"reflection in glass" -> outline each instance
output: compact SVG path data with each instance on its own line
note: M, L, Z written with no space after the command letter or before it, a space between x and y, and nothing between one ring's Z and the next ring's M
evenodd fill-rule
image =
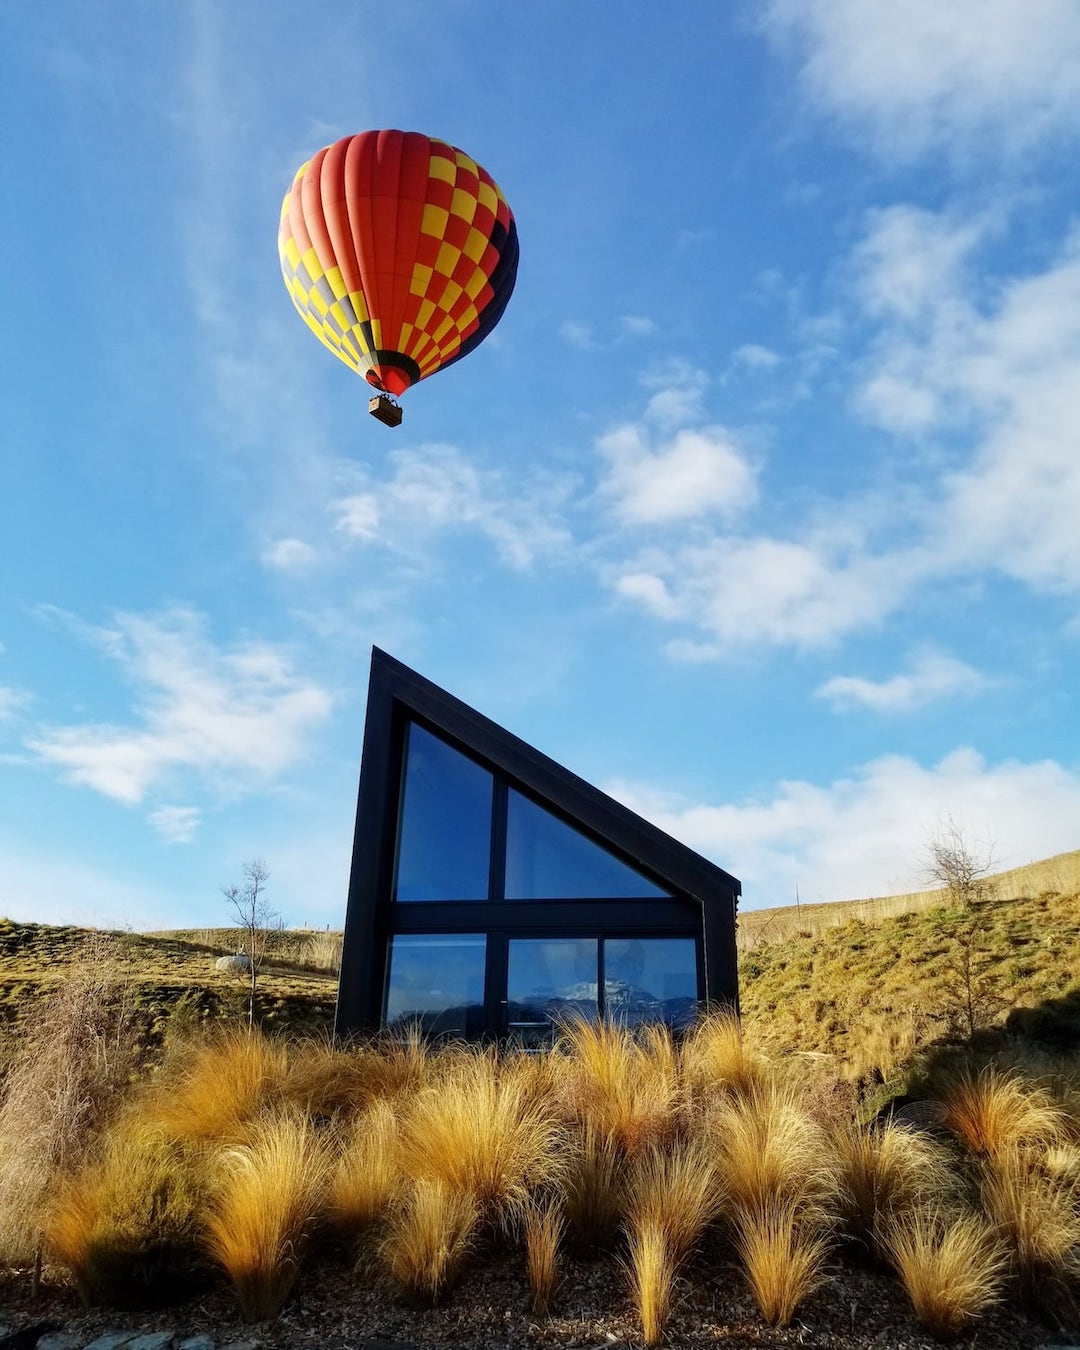
M512 1035L534 1029L550 1036L551 1021L578 1016L594 1020L598 1017L598 943L596 939L553 938L549 939L514 939L509 942L507 995L508 1029Z
M604 945L605 975L604 982L605 1016L632 1024L643 1022L662 1022L678 1027L690 1025L697 1011L698 978L695 939L688 938L657 938L607 939Z
M667 894L644 876L534 802L512 789L508 793L507 841L505 894L507 899L638 898L661 896Z
M472 1035L483 1030L486 941L485 935L397 935L392 937L384 1021L387 1026L416 1020L427 1033Z
M488 771L418 725L409 724L397 865L395 897L400 901L441 900L486 900L488 896L493 779Z

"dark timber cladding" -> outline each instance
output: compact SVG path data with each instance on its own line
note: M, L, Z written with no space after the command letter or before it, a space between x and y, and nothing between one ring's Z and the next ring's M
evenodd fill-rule
M373 648L336 1024L339 1035L417 1016L435 1031L527 1037L567 1010L683 1024L700 1004L737 1006L736 909L741 889L738 880L385 653Z

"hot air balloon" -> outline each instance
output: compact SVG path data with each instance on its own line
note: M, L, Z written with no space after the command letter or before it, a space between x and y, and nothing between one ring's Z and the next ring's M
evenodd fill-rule
M417 133L383 129L346 137L321 150L299 169L283 202L279 233L279 253L284 279L296 309L321 342L379 392L369 401L369 411L391 426L401 422L401 410L393 397L472 351L497 324L514 288L519 252L515 221L505 198L491 176L467 154L445 142Z

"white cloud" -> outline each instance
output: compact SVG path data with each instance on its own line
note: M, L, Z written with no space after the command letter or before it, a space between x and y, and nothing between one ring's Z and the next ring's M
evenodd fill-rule
M803 781L782 782L770 798L720 805L689 803L638 784L606 784L606 790L665 830L710 857L742 880L747 908L793 903L796 884L804 901L837 900L889 894L919 888L926 842L929 833L951 814L972 840L994 840L996 861L1003 869L1070 849L1076 846L1075 823L1080 816L1080 772L1051 760L1026 763L1009 759L992 765L971 748L959 748L929 768L906 756L886 755L825 786Z
M565 482L537 477L528 482L512 481L502 471L478 469L454 446L431 444L416 449L399 451L389 456L390 473L382 482L367 482L364 491L333 502L337 528L354 541L410 551L433 536L468 529L489 537L503 560L518 569L530 566L537 556L558 554L568 546L571 538L560 514L570 488Z
M654 391L649 399L644 415L645 420L665 431L671 431L703 420L704 396L710 381L706 371L680 360L670 360L648 371L640 380L643 386Z
M618 324L620 335L626 338L646 338L654 335L657 327L654 321L646 316L634 315L626 315L619 318Z
M1054 260L1040 271L1001 280L982 304L972 281L950 267L933 268L937 283L912 287L913 303L898 317L894 307L879 329L859 397L863 415L897 433L964 432L975 446L967 465L943 479L940 507L927 521L927 545L940 571L989 567L1043 589L1073 591L1080 587L1080 462L1080 236L1073 235ZM919 229L892 230L889 248L863 249L862 258L877 257L879 269L864 272L862 294L891 290L890 278L911 270L923 276L926 241L934 237L934 226L921 212ZM937 238L957 237L956 226L943 226ZM870 234L880 238L880 216Z
M29 696L24 692L12 687L0 686L0 722L11 719L19 710L29 702Z
M278 539L261 553L261 559L266 565L282 571L300 570L311 565L317 558L316 551L307 543L297 538Z
M149 823L168 844L185 844L193 841L200 822L201 814L199 808L191 806L166 806L151 812L148 817Z
M706 516L729 519L756 500L756 473L751 463L724 428L706 427L699 430L682 429L664 444L652 445L643 426L629 423L602 436L597 448L609 467L600 489L613 500L615 512L624 522L636 524L665 523Z
M303 753L310 733L329 716L332 698L326 689L294 672L286 655L268 644L248 641L220 650L207 639L201 617L186 609L155 616L118 615L112 629L101 632L102 642L137 693L135 726L94 723L46 728L27 743L43 762L59 768L67 779L125 803L137 804L159 783L185 771L220 784L274 779Z
M731 535L651 551L608 573L616 592L651 609L658 617L685 622L704 631L709 641L670 645L670 654L698 661L754 645L791 645L810 648L828 644L850 632L880 621L905 598L919 575L917 555L873 557L842 547L824 537L798 541L761 536L744 537Z
M593 351L597 349L598 344L593 334L591 326L581 321L567 320L560 325L559 334L567 344L583 351Z
M748 343L740 346L733 353L732 360L734 364L752 370L762 371L772 369L779 363L780 357L775 351L760 344Z
M761 23L775 41L792 43L800 61L802 82L811 100L843 120L860 137L870 133L882 150L911 155L933 147L960 154L978 145L1001 155L1012 155L1053 134L1075 135L1080 102L1080 10L1072 0L907 0L888 5L869 4L864 0L768 0Z
M987 679L967 664L942 652L926 651L916 656L909 671L881 681L875 681L855 676L833 676L816 691L818 697L824 698L840 709L861 706L883 713L899 713L913 711L934 702L957 696L977 693L987 686Z

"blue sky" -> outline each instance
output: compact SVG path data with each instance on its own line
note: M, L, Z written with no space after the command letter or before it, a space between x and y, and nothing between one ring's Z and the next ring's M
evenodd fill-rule
M442 3L82 5L60 1L0 13L5 238L0 537L0 909L14 917L153 927L227 922L221 891L257 855L272 869L269 897L292 924L339 924L343 916L370 647L375 642L740 876L749 907L885 893L919 885L927 835L948 815L1008 866L1080 846L1076 668L1080 631L1080 10L1072 0L766 0L715 5ZM298 164L338 136L378 126L420 130L459 145L494 174L515 212L523 252L517 289L498 329L471 357L409 391L399 430L367 418L365 387L311 337L284 292L275 251L279 204Z

